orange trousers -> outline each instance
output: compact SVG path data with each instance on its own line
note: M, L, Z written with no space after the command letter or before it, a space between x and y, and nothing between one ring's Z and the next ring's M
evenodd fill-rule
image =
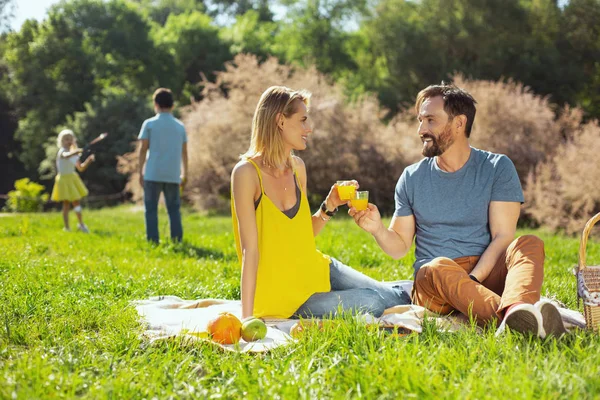
M468 275L478 262L479 256L469 256L452 259L439 257L422 266L416 275L412 295L414 303L440 314L447 314L456 310L466 315L475 317L478 323L482 325L494 320L503 318L504 310L514 303L521 302L533 304L540 299L540 292L543 280L543 266L545 257L543 241L536 236L526 235L518 238L509 245L504 255L499 258L489 276L479 284L471 279Z

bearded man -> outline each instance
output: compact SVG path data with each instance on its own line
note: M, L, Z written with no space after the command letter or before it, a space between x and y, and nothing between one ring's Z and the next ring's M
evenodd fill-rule
M350 209L349 213L361 228L372 234L384 252L396 259L406 256L416 237L414 272L415 280L412 293L413 302L437 313L445 314L456 311L475 318L480 325L501 321L498 334L507 328L543 337L547 335L562 335L565 331L559 312L551 303L540 300L545 255L543 241L531 234L515 239L517 223L524 198L517 171L509 157L470 147L469 140L476 112L474 98L465 90L443 83L425 88L418 94L415 106L419 123L418 133L422 141L424 159L406 168L399 179L395 191L395 212L388 229L383 225L378 208L371 203L366 211Z

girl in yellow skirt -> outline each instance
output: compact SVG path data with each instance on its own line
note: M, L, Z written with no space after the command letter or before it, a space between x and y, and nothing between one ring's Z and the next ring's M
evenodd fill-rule
M92 153L82 164L78 158L84 149L77 148L75 135L71 130L65 129L59 133L57 141L58 149L56 164L58 173L56 177L51 197L51 201L62 202L63 206L62 210L63 214L64 226L64 231L70 231L69 224L69 217L70 205L73 204L73 208L79 221L78 228L81 232L89 233L88 227L83 223L81 210L80 199L88 195L88 190L75 170L82 172L96 159Z

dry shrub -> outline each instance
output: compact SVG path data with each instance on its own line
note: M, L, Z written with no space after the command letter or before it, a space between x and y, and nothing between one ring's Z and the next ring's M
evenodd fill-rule
M314 131L307 150L299 154L307 164L309 197L313 204L322 200L337 179L358 179L363 189L371 191L371 200L388 210L393 209L393 195L395 182L406 164L398 151L396 158L384 157L390 146L381 140L386 127L379 119L380 107L374 97L365 97L352 104L345 103L341 88L328 82L326 78L313 68L304 69L281 65L273 57L261 64L253 55L237 55L233 62L226 65L226 70L218 74L216 83L205 82L204 98L184 111L183 119L188 133L190 160L189 197L198 208L223 210L229 207L230 173L240 156L249 146L252 116L260 96L264 90L273 85L282 85L297 89L305 88L313 93L310 114Z
M519 83L513 82L472 81L464 79L461 75L456 75L453 80L456 85L470 92L477 101L477 112L470 139L471 145L477 148L507 155L513 161L523 183L533 167L553 154L558 145L574 127L579 125L581 115L578 110L567 110L559 120L556 119L553 109L547 98L535 95L526 87ZM404 132L410 134L401 138L403 151L412 162L419 160L422 146L417 132L418 124L413 110L408 110L393 119L390 124L393 128L389 133Z
M309 197L314 205L326 195L331 185L338 179L358 179L363 189L371 191L371 200L387 212L392 211L395 183L405 166L421 159L421 143L417 131L417 121L412 110L400 113L386 126L379 120L382 112L375 98L367 96L349 105L345 101L341 88L331 83L313 68L304 69L281 65L273 57L262 64L252 55L238 55L217 77L216 83L204 82L203 99L182 111L189 139L190 172L187 196L199 209L227 210L229 206L230 172L249 145L252 116L262 91L273 85L283 85L297 89L305 88L313 93L310 115L313 123L314 133L307 150L300 154L307 166ZM581 125L582 112L578 109L565 109L557 120L547 98L534 95L523 85L513 82L468 81L457 75L455 83L469 91L478 100L478 111L471 138L472 146L508 155L514 162L526 190L526 214L541 224L553 229L563 229L570 233L578 231L600 205L600 192L593 185L600 177L600 163L594 159L600 152L600 130L595 123ZM138 200L142 193L138 183L136 153L129 153L119 159L120 172L131 173L128 189Z
M528 200L525 207L525 212L542 225L553 230L562 230L568 234L572 234L581 232L587 221L600 210L600 192L598 182L600 182L600 130L596 120L580 127L576 130L569 132L571 136L567 142L559 146L554 156L546 162L542 163L527 177L526 196Z
M131 193L131 200L135 202L141 202L143 199L143 189L139 184L139 172L138 156L137 152L131 152L117 157L117 171L122 174L129 175L129 177L124 189L126 192Z

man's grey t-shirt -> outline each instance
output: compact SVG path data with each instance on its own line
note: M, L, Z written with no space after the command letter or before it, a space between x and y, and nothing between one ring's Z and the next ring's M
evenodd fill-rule
M179 184L180 180L183 144L187 142L187 137L183 123L174 117L171 113L165 112L158 113L155 117L145 120L141 128L138 139L145 139L149 140L149 148L144 175L144 179L148 181L175 183Z
M480 256L486 249L491 241L488 213L490 201L515 202L523 203L524 199L518 175L512 162L507 156L471 148L469 160L462 168L453 173L445 172L438 167L435 157L427 158L406 168L402 174L396 186L395 197L396 208L394 216L405 216L414 215L416 223L416 260L414 266L415 274L421 266L437 257L447 257L453 259L465 256Z

